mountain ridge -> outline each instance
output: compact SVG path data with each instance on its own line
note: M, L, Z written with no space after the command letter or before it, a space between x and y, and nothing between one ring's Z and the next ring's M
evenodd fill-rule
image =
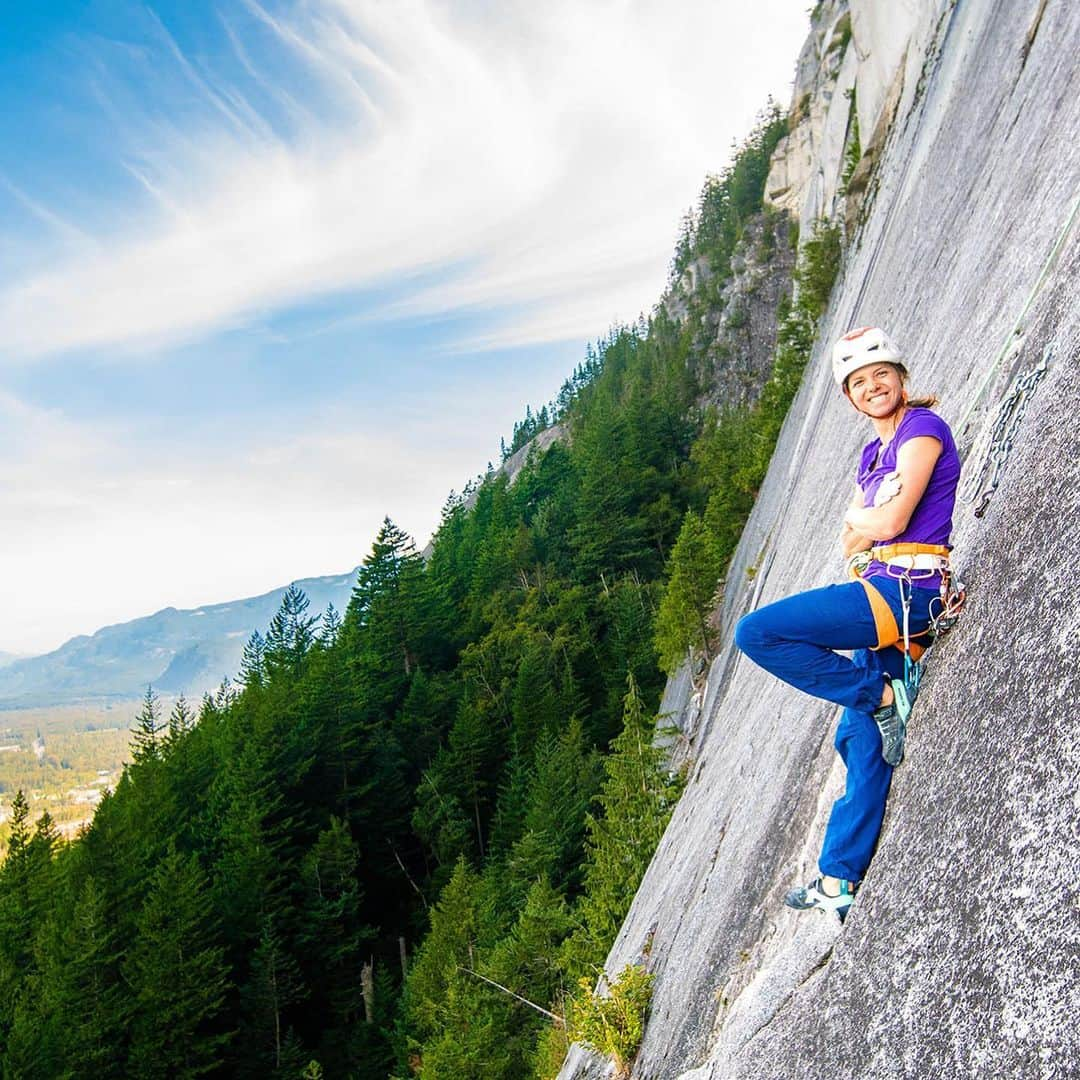
M287 588L294 585L306 593L312 613L322 613L331 602L340 611L347 605L358 568L344 573L303 578L256 595L186 609L169 605L151 614L104 626L90 634L76 635L52 651L31 658L0 658L0 710L136 698L150 685L164 692L197 697L237 674L244 645L254 630L263 631L276 611Z

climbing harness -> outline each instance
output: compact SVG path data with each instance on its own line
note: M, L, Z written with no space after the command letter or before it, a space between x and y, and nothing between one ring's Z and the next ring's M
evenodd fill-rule
M975 457L978 467L970 475L961 493L964 502L975 503L974 516L980 518L985 514L992 496L998 487L1013 446L1015 437L1024 418L1028 402L1045 374L1053 354L1053 345L1046 347L1038 364L1029 372L1015 377L1009 390L1002 401L986 445Z
M963 584L952 570L949 560L949 547L916 543L898 543L878 546L853 556L849 563L850 574L860 581L867 593L878 637L874 651L891 646L901 649L905 658L904 681L916 690L922 674L917 665L931 642L955 625L966 596ZM931 602L930 625L927 630L915 635L910 632L910 608L914 581L927 579L935 574L941 575L940 595ZM887 601L864 574L872 561L885 563L887 575L898 580L903 614L900 626ZM926 644L914 641L917 636L929 638Z

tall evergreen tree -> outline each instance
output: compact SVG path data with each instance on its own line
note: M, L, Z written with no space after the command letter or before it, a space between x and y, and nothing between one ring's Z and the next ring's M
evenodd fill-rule
M600 812L587 818L585 890L579 909L580 927L568 941L562 955L572 983L604 959L622 923L645 870L664 831L682 787L681 780L666 771L665 751L655 743L655 720L647 714L633 677L628 675L623 717L623 730L613 743L610 755L604 759L604 781L596 800Z
M318 618L307 614L310 602L301 589L293 583L285 590L278 610L271 622L266 637L263 650L263 658L268 676L272 679L287 674L295 678L301 673L306 656L315 639L314 627Z
M160 754L159 737L162 730L160 701L152 687L148 685L143 698L142 705L133 722L131 747L133 761L137 764L158 759Z
M716 593L722 568L718 546L712 534L700 516L691 510L687 514L669 562L670 576L658 614L656 636L661 666L671 674L686 657L688 649L694 648L704 653L706 660L711 658L712 633L708 621L715 604Z
M207 878L195 858L171 849L151 876L147 896L135 922L136 936L128 952L124 973L134 999L130 1067L135 1075L192 1078L209 1072L218 1067L229 1034L216 1025L230 987L222 946L218 945Z
M291 1049L295 1043L286 1022L289 1008L308 995L299 966L275 927L273 916L267 914L263 917L259 942L252 955L249 977L241 992L243 1015L245 1019L243 1045L240 1049L240 1072L253 1077L282 1074L289 1066L297 1063Z

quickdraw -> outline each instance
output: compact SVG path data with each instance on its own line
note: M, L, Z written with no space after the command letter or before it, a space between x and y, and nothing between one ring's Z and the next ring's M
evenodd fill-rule
M903 656L904 661L903 682L911 700L915 698L921 681L922 669L920 664L912 658L910 627L910 612L913 585L909 572L898 575L900 596L903 614L902 626Z
M966 593L963 584L947 566L941 572L942 580L939 597L930 602L930 626L926 633L930 643L914 652L910 629L910 610L912 599L913 580L910 571L905 571L894 575L898 580L903 615L902 624L902 636L904 663L903 683L908 692L909 698L913 701L918 691L923 672L922 657L931 644L953 627L957 621L966 598ZM935 614L934 603L940 604L940 610Z

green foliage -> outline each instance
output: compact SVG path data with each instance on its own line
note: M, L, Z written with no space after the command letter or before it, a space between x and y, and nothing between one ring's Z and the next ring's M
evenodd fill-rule
M731 256L748 220L761 212L762 196L772 154L778 142L788 131L787 121L776 104L770 100L751 133L734 154L732 164L721 174L707 179L694 212L685 219L672 264L672 277L677 279L696 258L707 258L714 273L728 277Z
M660 606L655 635L656 647L663 669L672 674L691 649L709 655L708 621L716 583L732 556L771 459L782 426L809 359L819 321L826 310L841 263L842 249L839 227L820 220L802 248L795 275L796 301L782 308L771 375L754 406L710 415L691 452L707 501L702 516L690 509L668 563L668 583Z
M123 968L133 999L131 1063L137 1074L197 1077L217 1068L228 1033L215 1028L214 1022L224 1005L229 983L223 948L213 943L213 913L205 876L196 859L170 849L149 880L149 891L135 922L137 939Z
M826 310L841 263L842 248L840 227L821 220L816 223L811 237L803 245L796 274L798 295L796 315L801 314L816 324Z
M282 1069L288 1060L289 1034L283 1022L291 1006L308 996L297 960L289 954L286 942L276 928L272 917L267 915L264 919L258 944L251 957L249 979L241 991L244 1038L249 1044L244 1049L244 1059L248 1067L259 1075L266 1075Z
M655 744L655 719L647 712L633 677L628 675L623 714L623 727L604 762L604 780L596 801L598 813L587 816L585 891L577 910L578 927L564 945L561 963L573 979L602 962L617 934L642 877L666 827L682 788L682 781L667 770L665 752Z
M161 709L159 700L152 687L148 686L145 693L142 706L135 718L132 730L131 749L133 762L137 764L158 759L160 755L159 736L163 728L160 718Z
M579 994L573 1001L570 1022L571 1037L612 1060L615 1066L615 1077L629 1077L631 1066L640 1046L652 991L653 976L640 967L628 964L608 987L607 994L592 989L590 981L584 977L579 982Z
M656 626L656 639L662 668L672 672L685 657L688 644L699 649L708 657L711 651L709 617L714 606L718 582L723 569L716 537L697 513L689 511L669 560L670 577L661 603Z

